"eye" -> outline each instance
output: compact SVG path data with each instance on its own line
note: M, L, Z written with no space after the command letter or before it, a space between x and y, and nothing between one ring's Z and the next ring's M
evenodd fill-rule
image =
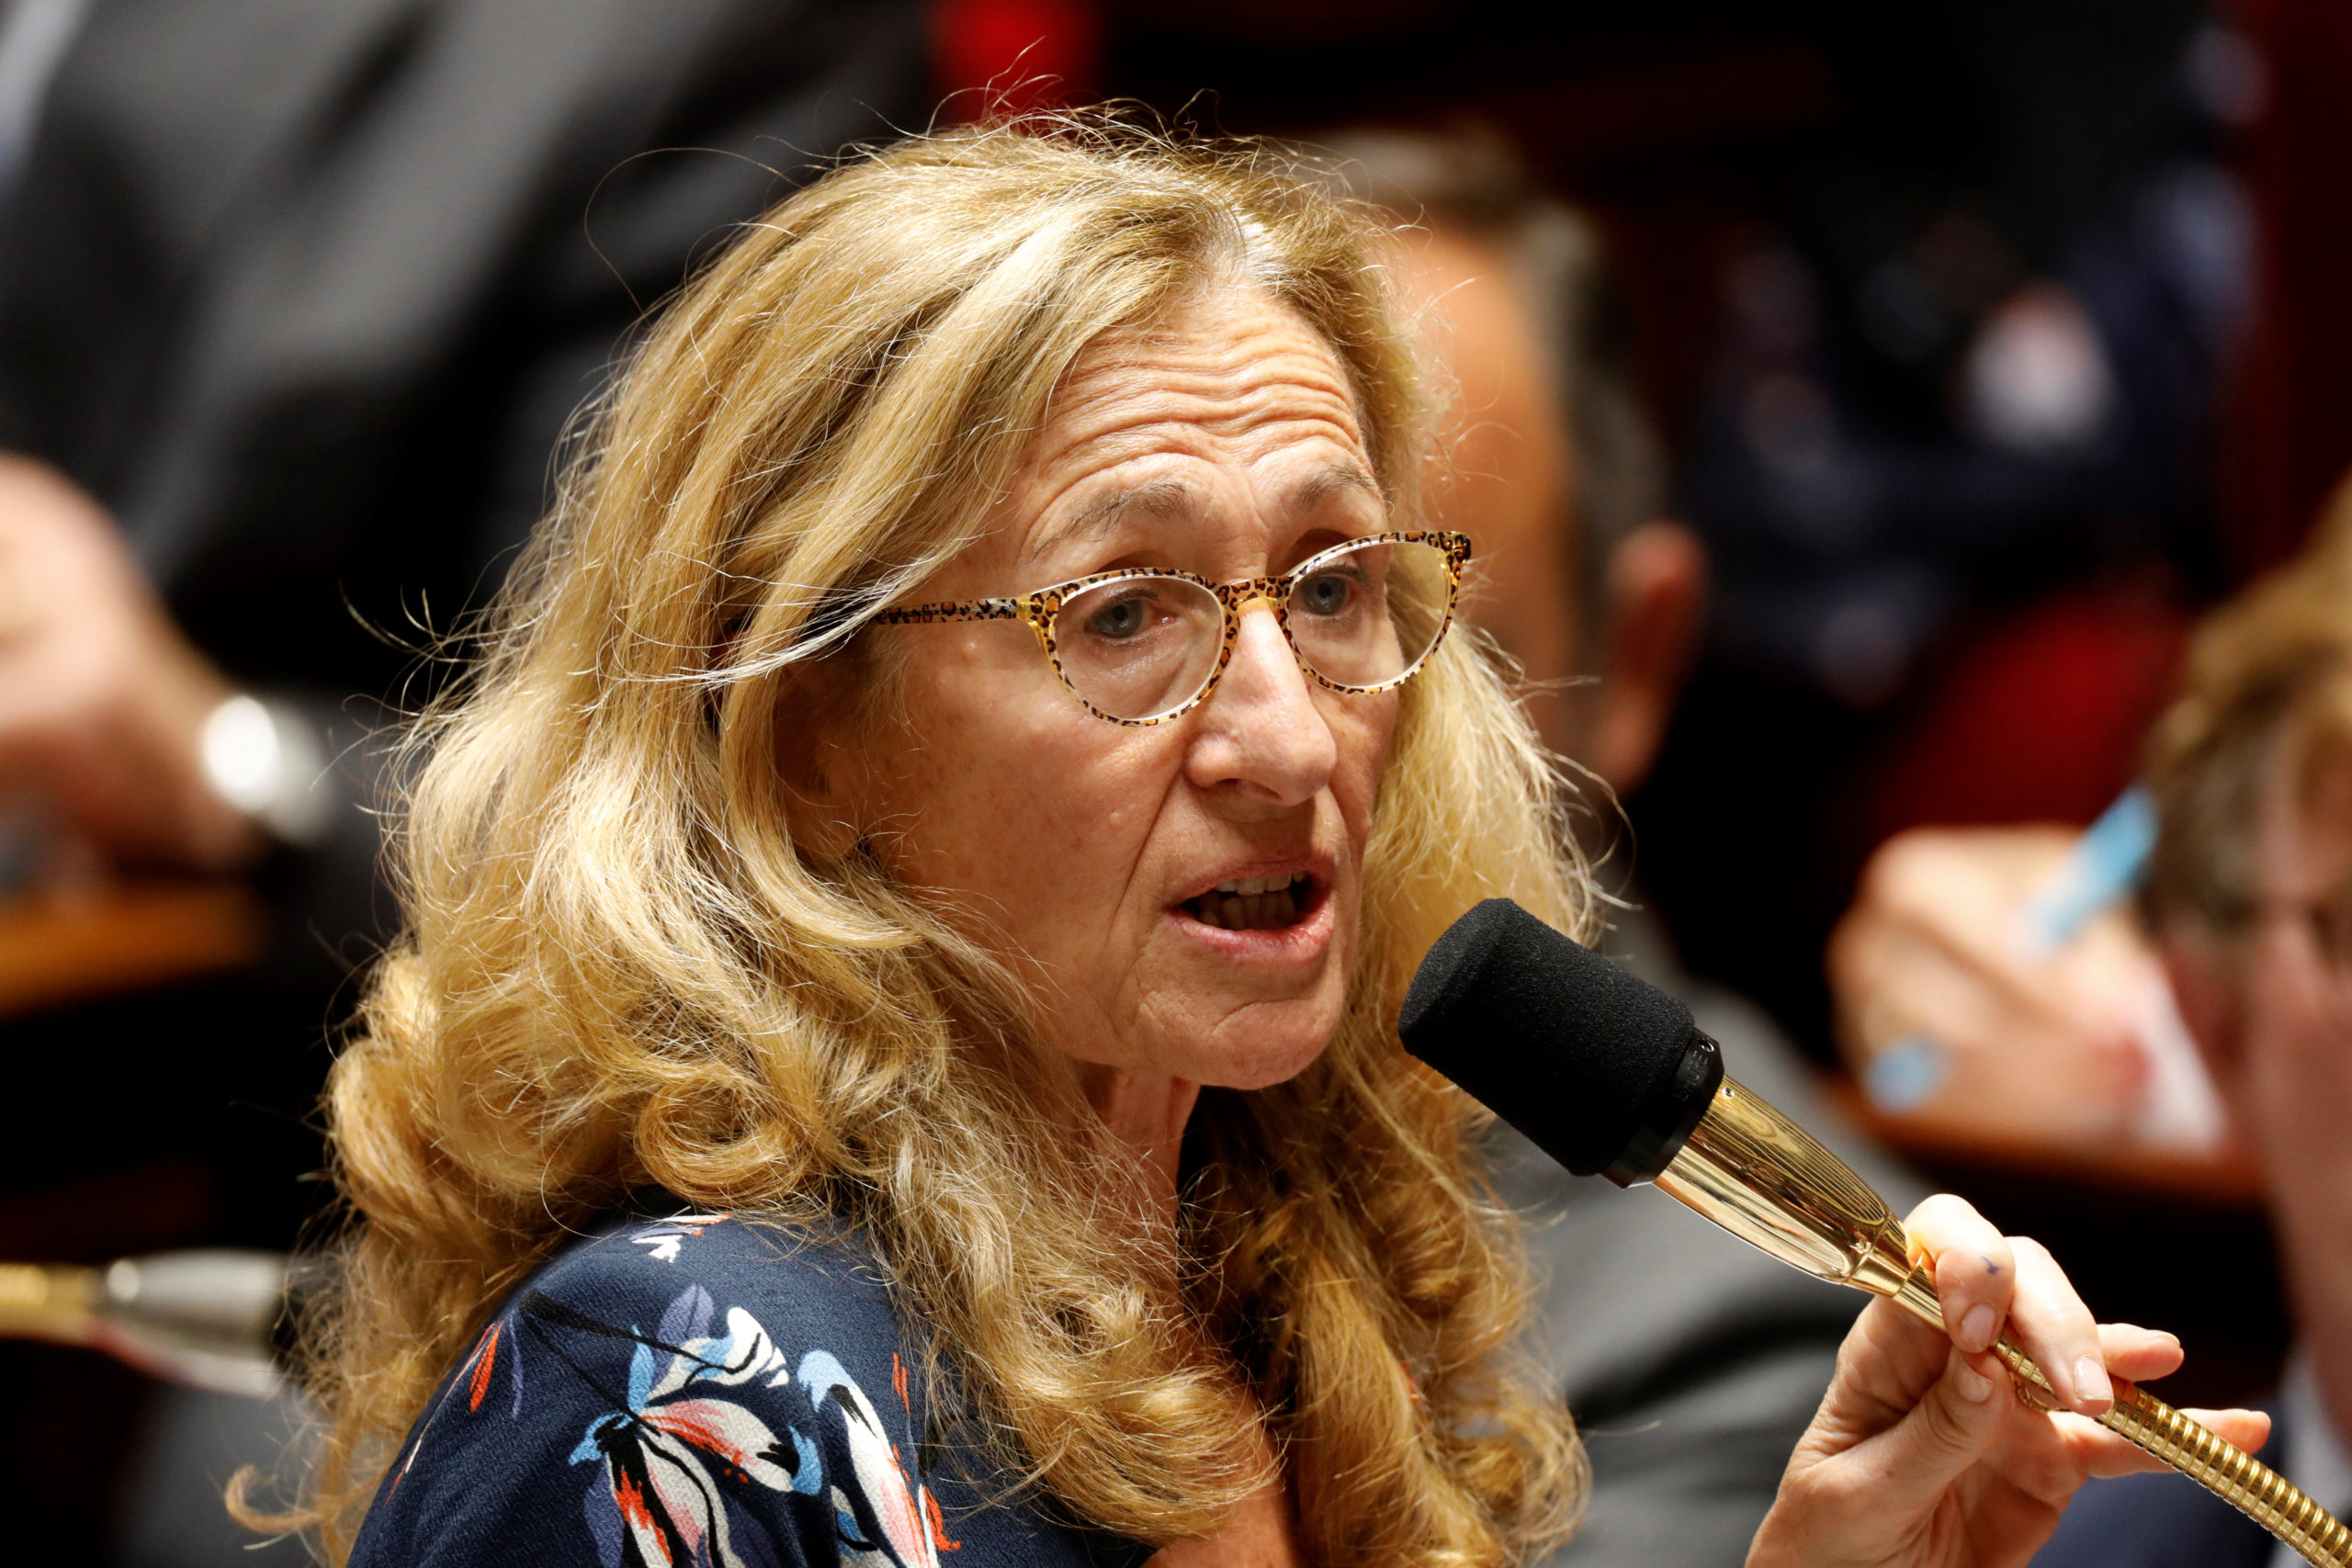
M1112 641L1130 639L1143 632L1148 626L1149 597L1148 590L1130 592L1090 612L1084 619L1085 629L1091 636Z
M1292 605L1306 614L1320 616L1336 616L1345 613L1354 602L1359 587L1356 574L1351 568L1332 568L1319 572L1298 584L1292 595Z

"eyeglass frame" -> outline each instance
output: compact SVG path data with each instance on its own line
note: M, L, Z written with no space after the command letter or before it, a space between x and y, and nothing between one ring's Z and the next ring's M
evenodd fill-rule
M1401 530L1377 533L1349 539L1314 555L1286 573L1216 582L1180 569L1130 568L1083 576L1018 595L942 602L887 609L871 617L874 624L904 625L1016 620L1030 627L1062 685L1089 714L1111 723L1135 728L1152 727L1180 718L1208 699L1219 684L1236 649L1243 611L1259 599L1267 602L1299 669L1317 684L1340 694L1369 695L1394 690L1416 675L1442 643L1453 620L1473 544L1467 535L1456 530ZM1107 583L1148 577L1181 581L1206 590L1219 602L1223 622L1216 660L1197 692L1178 706L1145 718L1128 718L1103 712L1078 690L1062 663L1054 622L1069 599ZM1293 636L1288 619L1290 596L1302 581L1333 558L1377 544L1419 544L1437 547L1443 560L1447 584L1443 614L1427 649L1399 674L1371 685L1350 685L1331 680L1312 667Z

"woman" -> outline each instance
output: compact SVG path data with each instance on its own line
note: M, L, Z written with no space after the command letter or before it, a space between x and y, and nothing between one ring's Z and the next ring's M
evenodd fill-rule
M478 673L429 726L402 845L410 934L381 964L331 1091L342 1182L360 1220L322 1385L334 1423L320 1507L334 1551L371 1495L356 1562L1505 1563L1557 1537L1583 1484L1567 1418L1508 1358L1521 1302L1511 1235L1464 1158L1466 1104L1401 1055L1392 1021L1414 962L1453 914L1493 893L1584 930L1589 895L1551 818L1552 775L1494 668L1447 626L1468 543L1416 517L1427 410L1364 221L1243 155L1180 148L1112 127L920 140L836 171L744 234L653 328L495 616ZM2007 1314L2081 1409L2108 1397L2099 1334L2049 1261L1949 1201L1918 1216L1965 1352L1873 1308L1757 1547L1761 1562L1996 1562L2029 1551L2087 1468L2128 1463L2120 1443L2018 1408L1984 1349ZM2162 1337L2106 1330L2106 1363L2144 1376L2178 1359Z

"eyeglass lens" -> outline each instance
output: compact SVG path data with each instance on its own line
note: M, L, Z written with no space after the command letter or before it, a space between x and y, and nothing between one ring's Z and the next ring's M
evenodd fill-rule
M1055 620L1056 649L1064 678L1084 702L1114 718L1146 719L1170 713L1197 697L1215 673L1224 626L1223 608L1216 592L1183 579L1146 575L1100 584L1066 600ZM1445 556L1436 546L1420 543L1371 542L1327 558L1291 586L1286 629L1301 660L1323 679L1342 686L1374 686L1397 680L1428 655L1444 625L1449 592Z

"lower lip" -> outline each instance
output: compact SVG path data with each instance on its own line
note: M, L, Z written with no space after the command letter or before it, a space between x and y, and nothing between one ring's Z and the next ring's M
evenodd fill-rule
M1227 957L1236 960L1268 964L1300 964L1320 959L1330 945L1335 926L1334 899L1328 886L1315 890L1314 901L1305 917L1287 926L1269 929L1240 930L1207 925L1181 908L1170 909L1167 916L1185 936Z

